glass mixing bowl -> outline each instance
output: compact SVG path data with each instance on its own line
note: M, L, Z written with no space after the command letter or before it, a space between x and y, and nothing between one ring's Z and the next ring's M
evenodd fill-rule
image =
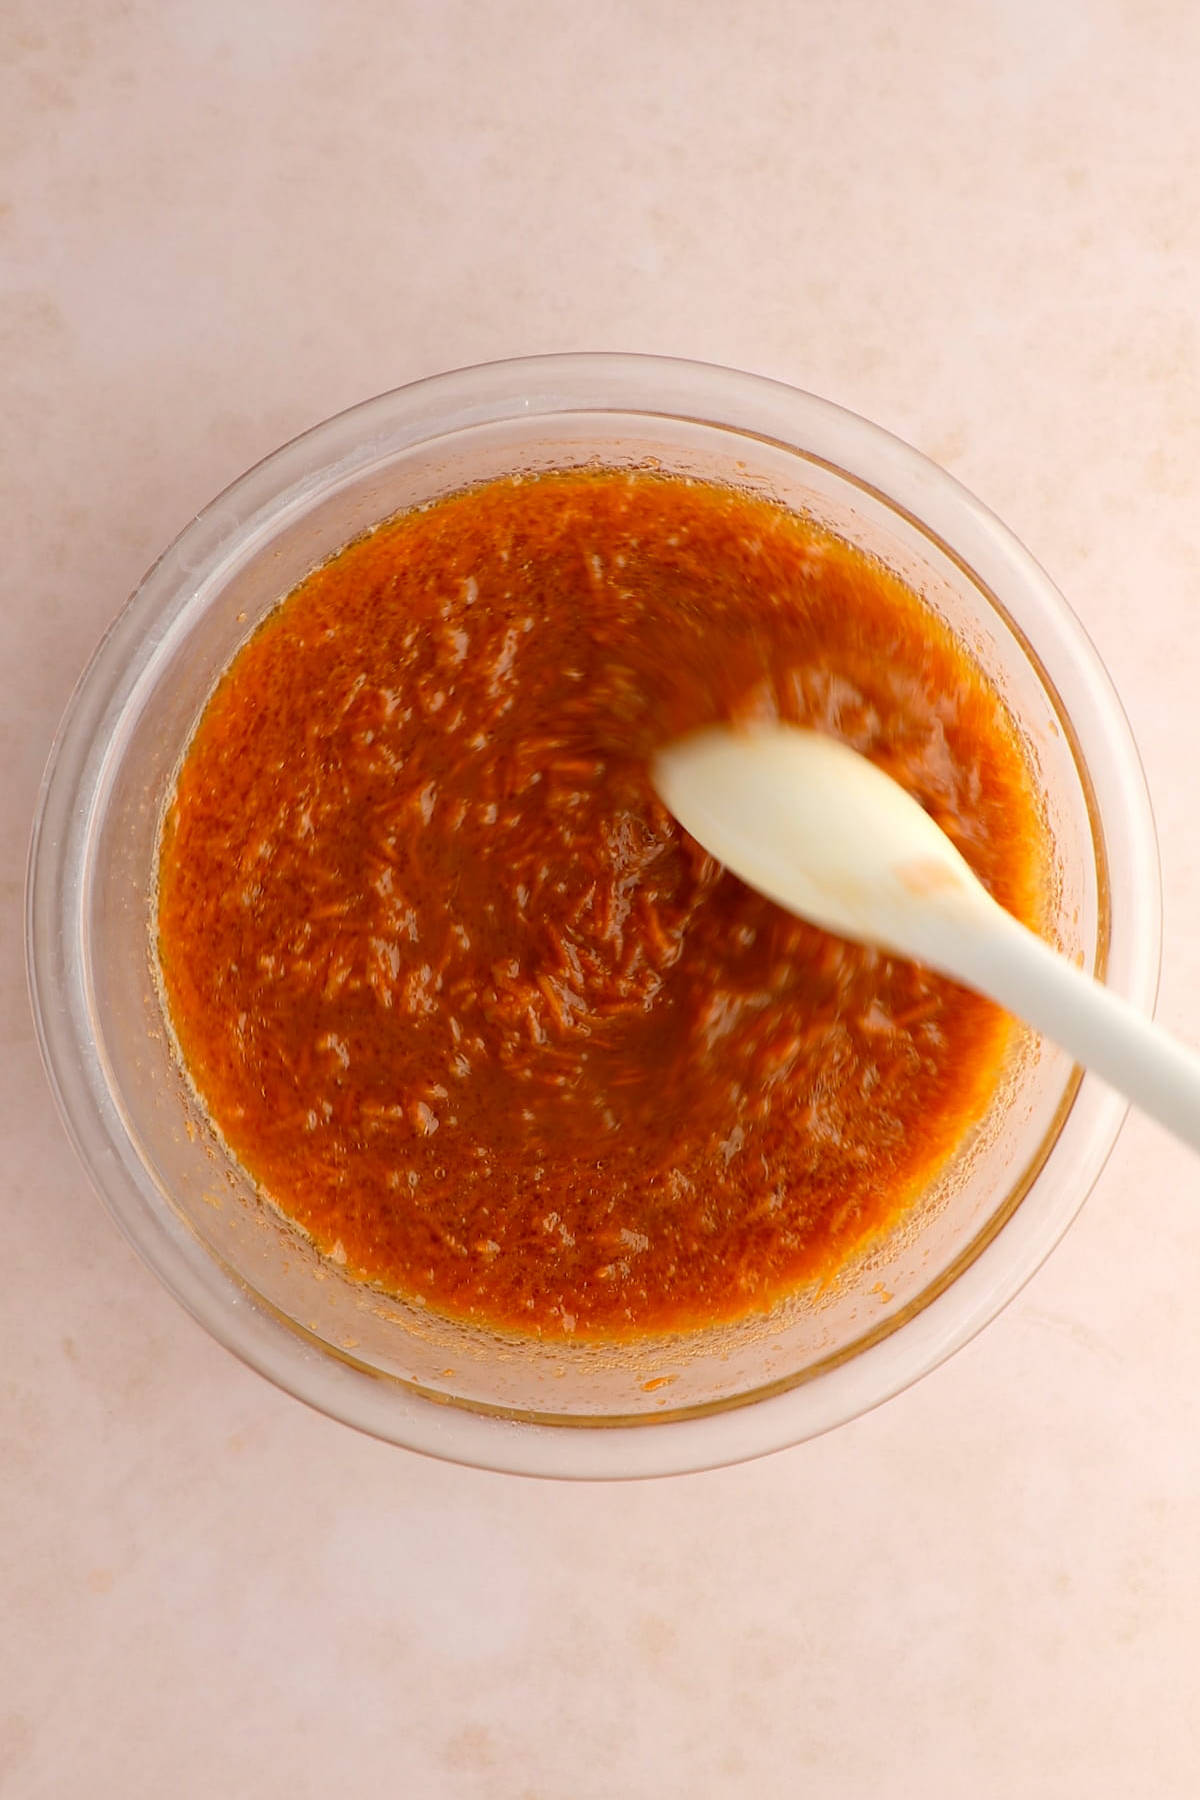
M1097 655L1049 580L1005 528L946 473L880 429L819 399L746 374L674 360L575 354L458 370L371 400L310 431L245 474L190 524L151 571L103 640L69 704L45 776L31 850L27 924L32 993L41 1047L63 1119L92 1180L136 1248L195 1317L223 1344L282 1387L340 1420L408 1447L492 1469L588 1478L662 1474L736 1461L805 1439L874 1406L947 1357L1009 1300L1066 1229L1106 1159L1125 1105L1057 1050L1022 1034L983 1125L901 1230L818 1295L800 1295L774 1314L696 1334L617 1347L517 1341L466 1328L347 1280L257 1196L198 1113L172 1056L154 979L150 916L157 823L181 753L215 680L263 615L317 563L386 516L494 475L582 464L645 466L740 484L807 513L891 566L949 622L1007 699L1038 772L1055 852L1051 931L1063 949L1144 1010L1154 1003L1160 925L1157 851L1145 786L1127 724Z

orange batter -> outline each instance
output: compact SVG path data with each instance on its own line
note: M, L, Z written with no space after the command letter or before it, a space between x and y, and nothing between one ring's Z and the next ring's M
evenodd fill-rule
M869 754L922 799L1000 901L1036 922L1045 843L1031 777L1006 710L969 658L911 591L856 552L778 506L730 489L640 473L583 472L490 483L384 525L306 578L235 657L202 716L163 824L158 921L163 985L183 1057L213 1121L264 1192L349 1273L482 1323L549 1335L606 1336L690 1327L767 1306L893 1224L983 1111L1008 1041L1002 1014L941 978L803 925L725 874L667 815L650 790L646 762L662 741L720 718L780 717L830 732Z

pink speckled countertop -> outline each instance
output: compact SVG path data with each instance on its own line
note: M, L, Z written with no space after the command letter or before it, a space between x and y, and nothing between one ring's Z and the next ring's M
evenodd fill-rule
M743 1797L1191 1800L1200 1790L1200 1554L1200 1165L1146 1122L1132 1120L1079 1223L1015 1304L965 1352L897 1401L822 1440L740 1470L621 1488L542 1485L445 1467L358 1437L277 1393L211 1343L143 1269L91 1194L60 1129L35 1053L21 958L20 893L34 795L57 717L96 638L157 551L218 488L284 438L359 398L441 368L504 355L584 346L682 354L770 373L870 415L937 458L1007 520L1059 582L1108 661L1141 745L1162 836L1166 910L1162 1020L1187 1033L1200 1013L1200 718L1195 607L1200 578L1200 12L1178 0L911 0L556 3L552 0L8 0L0 30L0 502L3 512L0 1038L7 1283L0 1315L0 1792L6 1800L270 1800L342 1793L480 1800Z

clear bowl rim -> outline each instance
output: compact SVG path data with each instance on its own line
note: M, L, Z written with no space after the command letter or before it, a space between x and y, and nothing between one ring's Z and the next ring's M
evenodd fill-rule
M515 1420L398 1391L377 1373L307 1338L206 1251L172 1212L133 1179L116 1110L104 1103L103 1072L86 1035L59 897L64 886L82 889L80 793L95 786L113 724L153 649L187 607L189 589L236 544L385 452L502 418L611 411L700 420L751 439L764 437L847 476L917 522L1008 604L1014 594L1038 614L1039 650L1048 630L1067 657L1078 692L1068 715L1078 731L1078 706L1098 718L1086 763L1113 866L1132 883L1119 989L1142 1010L1153 1010L1162 930L1159 861L1149 793L1129 724L1101 659L1062 595L1007 527L952 476L885 429L822 398L764 377L686 359L588 352L510 359L447 371L367 399L298 435L241 474L188 524L152 566L102 638L71 694L51 749L35 812L26 883L26 957L37 1042L61 1118L92 1184L135 1249L200 1324L244 1362L314 1408L391 1442L454 1461L507 1472L581 1478L626 1478L677 1473L742 1461L793 1444L870 1410L936 1367L994 1317L1038 1268L1073 1220L1104 1165L1128 1108L1119 1097L1085 1074L1048 1153L1061 1155L1066 1139L1075 1164L1065 1200L1030 1208L1026 1198L963 1270L899 1329L816 1380L694 1417L649 1418L635 1425L590 1418L570 1427Z

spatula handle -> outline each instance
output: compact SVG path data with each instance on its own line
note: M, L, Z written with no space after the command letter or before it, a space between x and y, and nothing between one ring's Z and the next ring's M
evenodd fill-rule
M964 919L958 929L949 929L942 951L958 965L944 970L982 992L1030 1024L1195 1149L1200 1150L1200 1056L1152 1022L1125 1001L1086 975L1000 908L989 906L990 918Z

